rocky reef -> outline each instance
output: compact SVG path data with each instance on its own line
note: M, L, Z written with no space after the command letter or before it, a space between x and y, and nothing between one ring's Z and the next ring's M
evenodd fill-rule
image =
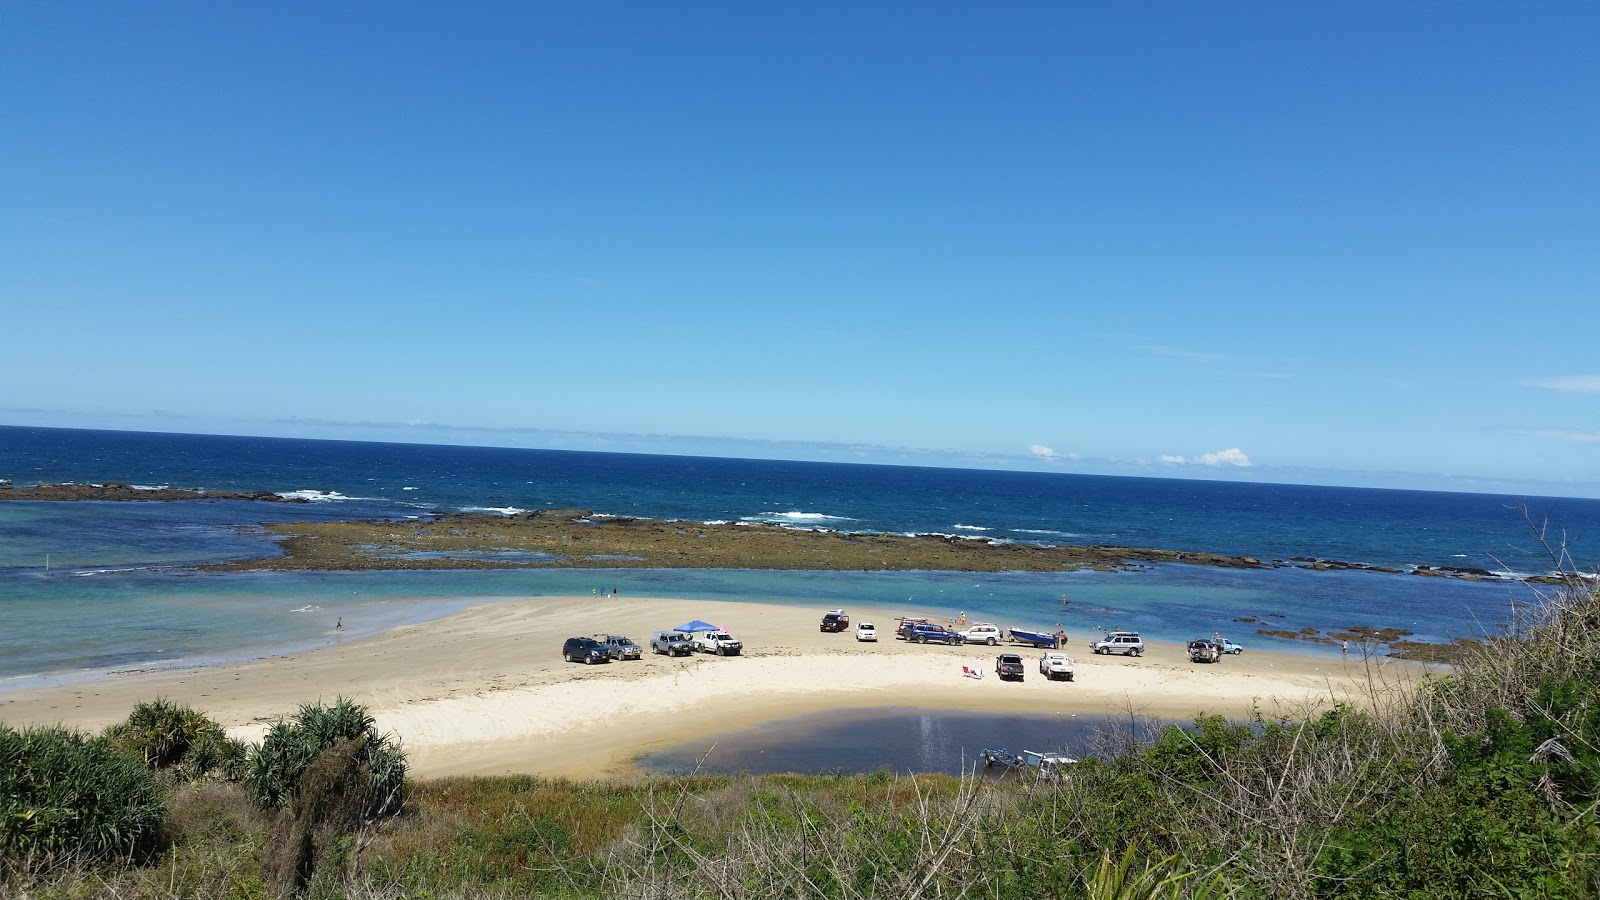
M241 500L286 503L308 503L304 498L282 496L268 491L239 492L161 487L137 487L123 483L87 484L69 483L50 483L27 487L16 487L6 481L0 481L0 500L29 501L182 501L205 500Z
M1108 546L1043 547L945 535L863 534L746 523L708 523L594 515L588 510L541 510L508 517L490 514L451 514L424 520L381 520L268 524L264 528L280 540L283 556L213 565L219 570L284 569L321 570L539 568L702 568L828 570L1066 571L1084 569L1113 570L1143 564L1175 562L1238 568L1261 568L1265 564L1248 557Z

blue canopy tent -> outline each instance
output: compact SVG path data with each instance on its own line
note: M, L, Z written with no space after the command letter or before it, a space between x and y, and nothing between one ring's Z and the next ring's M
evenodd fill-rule
M693 633L720 630L715 626L700 620L695 620L675 628L674 631L686 633Z

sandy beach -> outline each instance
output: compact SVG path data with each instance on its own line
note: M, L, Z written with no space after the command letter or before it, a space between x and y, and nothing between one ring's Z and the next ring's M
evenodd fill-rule
M366 705L382 728L401 737L416 776L518 773L584 778L630 775L638 755L686 740L796 715L832 709L895 706L1025 712L1128 713L1184 719L1206 711L1244 717L1254 708L1294 715L1368 692L1368 664L1352 653L1349 660L1249 651L1214 665L1190 664L1178 644L1152 643L1142 658L1094 657L1086 646L1095 635L1070 631L1068 650L1078 669L1074 682L1051 682L1036 673L1037 649L913 645L892 638L895 615L917 610L850 609L853 622L875 621L884 635L878 643L858 643L851 632L819 633L823 604L814 609L752 603L587 596L489 602L445 618L355 641L331 632L327 648L235 664L119 673L81 684L0 692L0 720L12 725L62 723L93 730L123 719L136 702L162 697L203 710L245 740L257 740L268 723L317 698L348 697ZM652 631L668 628L698 618L730 630L745 643L745 656L670 658L646 653L643 659L590 666L563 662L559 648L566 637L599 633L626 634L644 647ZM1008 649L1022 653L1030 675L1022 683L1001 681L993 674L994 656ZM1405 685L1424 669L1384 659L1381 682ZM962 676L963 665L987 671L981 681Z

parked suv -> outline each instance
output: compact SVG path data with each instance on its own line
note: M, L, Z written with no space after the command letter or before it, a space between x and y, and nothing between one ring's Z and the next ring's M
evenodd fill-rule
M821 620L820 632L840 632L848 628L850 620L844 609L835 609L827 612Z
M988 623L977 623L962 631L960 633L966 643L982 643L992 646L997 645L1004 636L999 626Z
M903 640L910 640L912 629L917 625L928 624L928 619L924 618L902 617L898 620L896 628L896 637Z
M1117 653L1137 657L1141 655L1144 649L1143 641L1138 633L1128 632L1111 632L1105 637L1090 644L1090 649L1097 654L1106 655Z
M611 655L607 647L595 639L587 637L573 637L566 640L562 652L564 660L570 662L582 662L586 664L591 664L610 661Z
M626 636L612 635L596 636L607 649L613 659L620 660L630 659L637 660L642 657L642 648Z
M657 631L652 634L650 645L653 652L670 656L689 656L692 651L690 636L684 633L673 631Z
M962 643L962 638L959 633L939 625L926 623L913 625L906 635L907 640L920 644L933 643L956 644Z

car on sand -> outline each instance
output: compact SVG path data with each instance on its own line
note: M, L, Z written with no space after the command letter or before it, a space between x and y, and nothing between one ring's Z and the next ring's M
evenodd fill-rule
M1110 632L1105 637L1090 644L1091 650L1097 654L1106 655L1117 653L1137 657L1143 654L1144 644L1139 634L1135 632Z
M941 643L949 645L964 643L959 633L936 624L918 624L912 626L906 635L906 640L920 644L935 643Z
M990 623L976 623L959 632L965 643L982 643L991 646L997 645L1005 635L999 626Z
M855 635L858 642L866 641L877 642L878 638L877 630L874 624L870 622L861 622L856 626Z
M642 658L642 648L626 636L614 635L595 635L596 639L605 647L614 660L637 660Z
M1051 680L1063 680L1070 681L1074 680L1075 668L1073 661L1067 654L1060 652L1046 652L1039 659L1039 673Z
M609 649L603 644L593 638L587 637L573 637L566 640L562 652L563 659L568 662L581 662L587 664L593 664L603 662L609 662L612 658Z
M820 627L820 632L840 632L846 630L850 623L849 615L842 609L834 609L828 611L821 620Z
M1002 653L996 659L995 672L1003 680L1012 680L1023 681L1025 677L1025 670L1022 658L1018 653Z

